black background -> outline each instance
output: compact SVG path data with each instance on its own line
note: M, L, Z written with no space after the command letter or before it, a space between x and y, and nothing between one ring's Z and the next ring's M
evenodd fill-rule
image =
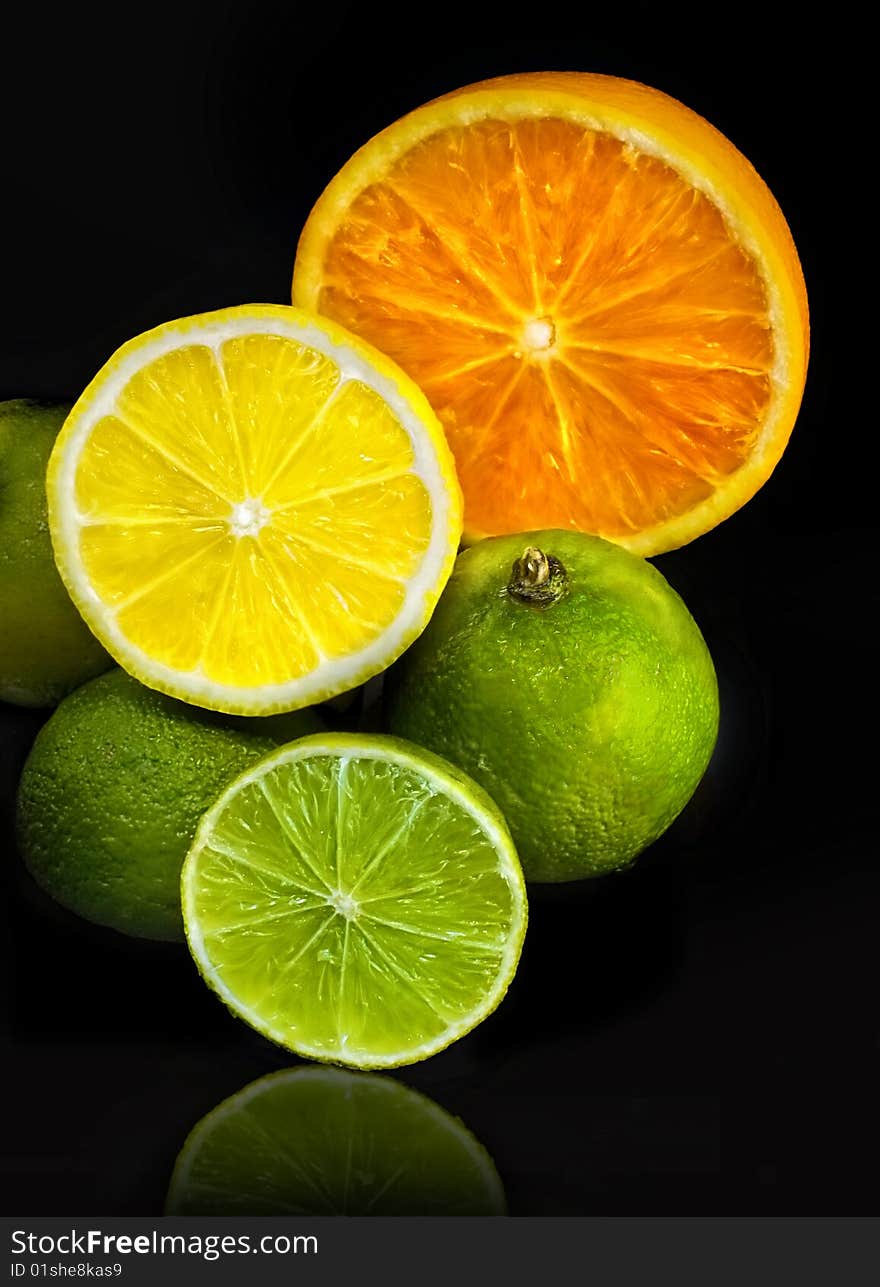
M3 297L0 396L75 396L117 345L139 331L173 317L244 301L286 302L297 235L316 196L356 146L404 111L459 84L508 71L553 68L605 71L646 81L682 99L724 131L758 167L786 213L802 257L813 313L813 353L804 407L787 453L771 481L743 511L689 547L656 560L700 622L719 667L723 713L720 743L708 775L685 815L631 874L594 884L533 891L531 928L519 974L503 1008L461 1043L398 1076L463 1118L496 1159L513 1214L868 1213L876 1207L878 1038L876 996L877 855L871 840L876 794L868 704L874 685L872 427L847 393L847 359L830 360L835 337L849 345L851 328L833 309L830 289L848 252L834 218L842 178L832 146L835 49L829 31L799 26L791 10L650 5L513 8L451 0L438 6L213 2L54 13L20 6L5 21L0 110L5 191L0 206ZM229 1016L201 984L184 948L138 943L74 920L35 891L13 853L10 813L18 770L44 714L0 708L0 772L10 905L6 943L10 1041L3 1062L6 1170L2 1207L17 1214L158 1213L173 1158L191 1124L227 1094L290 1061Z

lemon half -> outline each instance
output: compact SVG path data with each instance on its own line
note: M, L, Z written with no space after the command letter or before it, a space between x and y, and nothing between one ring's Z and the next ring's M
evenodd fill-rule
M205 707L245 715L295 709L343 692L386 668L424 628L450 572L461 533L461 497L444 433L422 392L392 362L332 322L284 306L248 305L170 322L129 341L108 361L75 404L51 454L47 482L50 529L57 564L68 590L90 628L121 665L145 684Z

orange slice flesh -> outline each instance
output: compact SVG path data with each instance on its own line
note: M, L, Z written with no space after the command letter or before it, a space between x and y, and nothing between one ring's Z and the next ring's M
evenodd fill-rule
M508 78L467 89L420 109L376 137L343 168L314 209L299 246L293 298L339 321L394 358L424 390L448 433L464 494L466 539L546 527L579 527L648 555L686 542L731 514L765 481L785 447L800 401L807 364L807 308L802 276L787 226L766 186L736 149L703 120L663 94L608 77L550 74Z

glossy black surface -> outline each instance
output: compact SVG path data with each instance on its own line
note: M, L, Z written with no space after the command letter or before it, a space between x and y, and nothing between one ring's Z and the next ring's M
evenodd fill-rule
M818 168L830 135L816 68L827 55L828 33L776 30L763 11L634 4L613 15L589 5L574 19L537 10L528 29L499 6L452 3L425 12L363 5L238 4L208 6L157 5L128 14L124 31L77 5L52 18L17 7L7 24L0 92L4 160L1 396L75 396L120 341L168 318L243 301L286 301L297 234L320 189L357 145L408 108L462 83L511 70L558 67L613 72L656 84L707 116L747 153L779 198L802 254L813 309L814 353L803 412L779 471L747 509L688 548L656 560L702 626L719 668L724 719L717 753L699 793L679 822L631 873L596 884L533 890L530 935L518 976L505 1005L467 1040L398 1076L462 1118L495 1158L514 1214L850 1213L874 1210L878 1066L876 789L868 715L877 657L869 620L875 608L873 434L849 390L845 360L831 373L830 284L836 268L833 184ZM200 982L184 948L138 943L86 925L53 906L32 886L13 850L11 823L16 776L43 714L4 707L0 713L4 861L8 892L4 986L9 1004L4 1080L4 1210L32 1214L158 1213L174 1156L191 1125L219 1101L259 1075L292 1062L228 1015Z

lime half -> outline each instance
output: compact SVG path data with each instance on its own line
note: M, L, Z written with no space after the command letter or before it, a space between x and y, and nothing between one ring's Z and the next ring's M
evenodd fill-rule
M497 1007L515 973L526 925L526 899L521 869L503 816L482 789L438 757L392 737L338 734L309 736L270 754L231 784L202 820L182 872L182 905L189 946L204 977L233 1011L268 1038L307 1057L361 1068L397 1066L429 1057L472 1029Z
M194 1127L178 1156L168 1191L165 1211L172 1215L236 1216L257 1215L494 1216L506 1213L503 1187L489 1154L462 1123L429 1100L389 1078L313 1067L288 1070L259 1079L219 1105Z

